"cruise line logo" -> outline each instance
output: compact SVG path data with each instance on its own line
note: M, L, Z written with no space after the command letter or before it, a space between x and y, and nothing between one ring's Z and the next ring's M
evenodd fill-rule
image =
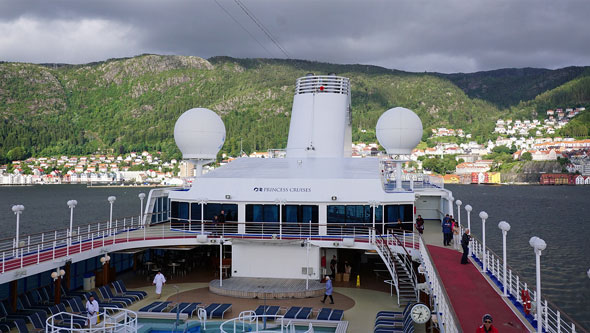
M311 188L309 187L258 187L254 187L253 190L255 192L311 192Z

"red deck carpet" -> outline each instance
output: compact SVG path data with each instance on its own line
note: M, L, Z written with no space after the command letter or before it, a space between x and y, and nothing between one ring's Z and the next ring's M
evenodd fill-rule
M464 265L460 264L461 253L448 248L429 245L428 247L459 321L463 332L475 332L482 322L483 315L487 313L491 314L493 318L493 325L501 332L528 332L527 328L523 325L519 319L511 310L501 297L490 285L473 264Z

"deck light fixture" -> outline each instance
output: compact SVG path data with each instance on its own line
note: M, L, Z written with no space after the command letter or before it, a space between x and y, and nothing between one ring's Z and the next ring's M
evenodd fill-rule
M116 197L114 196L109 196L107 200L109 201L110 205L110 211L109 228L109 235L113 234L112 229L112 221L113 209L113 205L116 200Z
M225 195L225 199L229 199L227 200L231 199L231 195L227 194Z
M73 211L77 204L77 201L75 200L71 200L67 201L67 204L70 209L70 222L68 240L68 245L71 246L72 242L73 222Z
M536 308L537 332L540 333L542 332L542 321L541 294L541 282L540 261L540 257L543 251L547 246L544 240L535 236L529 239L529 243L534 249L536 256L536 293L535 297L536 301Z
M460 207L461 209L462 201L460 200L456 200L455 203L457 206L457 220L460 227L461 227L461 216L460 211L461 213Z
M482 223L482 238L483 244L482 248L483 258L483 273L485 274L487 271L487 256L486 245L485 228L485 224L487 217L488 219L488 215L485 211L481 211L479 214L480 219L481 217Z
M24 209L24 205L12 205L12 210L16 216L16 233L14 246L16 251L16 253L15 257L18 258L19 256L18 248L19 246L19 233L20 215Z
M331 199L332 201L336 201L337 200L337 196L332 196Z
M140 223L138 224L142 225L144 224L143 211L143 201L146 195L145 193L139 193L138 196L140 200Z
M506 281L507 275L506 277L507 269L506 247L506 240L507 232L511 229L510 224L505 221L501 221L500 223L499 221L498 227L502 230L503 240L503 296L507 297L507 285Z
M470 216L471 210L472 212L472 208L468 203L465 207L465 209L467 212L468 228L470 231L471 232ZM469 256L471 256L471 243L470 241L468 246L469 252Z

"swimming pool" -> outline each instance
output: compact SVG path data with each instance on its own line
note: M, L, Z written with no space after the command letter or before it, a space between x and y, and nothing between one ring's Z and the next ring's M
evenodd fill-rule
M174 332L175 320L164 319L139 319L138 324L138 333L170 333L179 332L196 333L219 333L220 331L219 327L222 323L222 321L206 321L206 329L202 329L200 322L190 320L185 322L180 320L179 325ZM336 329L333 327L316 327L314 324L314 332L329 333L333 333ZM250 332L255 331L255 326L246 324L245 327L247 329L243 330L241 323L239 328L236 328L236 332ZM296 333L302 333L308 330L308 326L301 326L295 325ZM265 332L279 332L281 331L280 327L271 328L269 327ZM228 327L226 324L226 332Z

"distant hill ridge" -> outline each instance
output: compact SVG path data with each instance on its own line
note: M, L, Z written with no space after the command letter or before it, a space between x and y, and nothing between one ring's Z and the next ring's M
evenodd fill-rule
M172 136L175 120L186 110L195 107L208 107L223 117L227 130L227 139L222 151L234 155L240 151L240 140L245 151L285 148L295 79L309 72L324 74L332 72L352 78L353 140L374 141L374 124L384 111L397 105L413 109L422 119L426 132L433 127L463 128L481 140L490 136L495 118L507 116L531 116L540 106L545 107L557 102L572 105L588 101L584 92L590 84L585 80L588 67L570 67L556 70L534 69L511 69L465 74L412 73L368 65L341 65L299 60L267 59L238 59L226 57L214 57L206 60L198 57L150 55L152 54L80 65L54 64L0 63L0 163L22 154L39 156L92 153L101 148L112 148L119 152L150 150L159 150L170 156L180 156ZM578 92L581 86L582 93L565 93L564 90ZM558 94L560 98L549 98L552 94Z

